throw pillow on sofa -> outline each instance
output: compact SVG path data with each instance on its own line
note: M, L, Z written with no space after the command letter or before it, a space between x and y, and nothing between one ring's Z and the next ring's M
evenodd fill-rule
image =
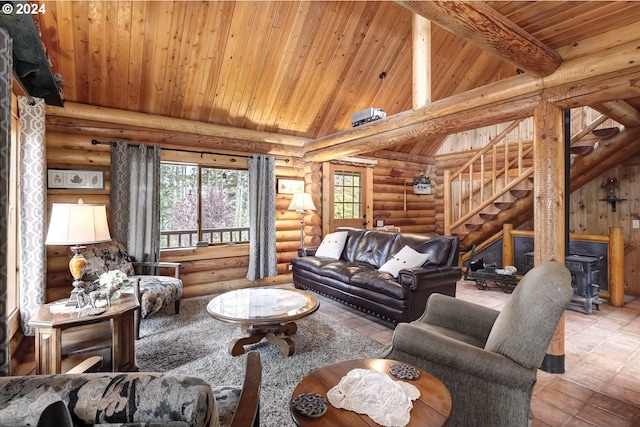
M404 246L401 250L379 268L379 271L391 274L396 279L400 270L407 268L411 268L418 267L424 264L428 258L428 254L420 253L408 246Z
M326 235L322 241L315 254L315 256L319 257L335 259L339 259L344 248L346 241L348 233L347 231L342 231L331 233Z

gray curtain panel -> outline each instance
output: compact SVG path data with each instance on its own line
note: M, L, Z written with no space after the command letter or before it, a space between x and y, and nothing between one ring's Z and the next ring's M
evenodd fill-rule
M20 266L20 309L22 320L22 327L25 335L35 335L35 330L29 324L30 319L40 305L44 304L46 295L46 248L44 242L47 229L46 169L45 104L43 99L34 98L34 105L26 97L19 97L18 102L20 117L20 200ZM73 289L69 281L69 293Z
M11 101L13 57L12 52L12 40L5 29L0 28L0 376L8 376L11 372L9 331L7 307L8 270L8 248L7 244L8 240L9 192L11 126Z
M110 201L111 221L110 225L112 238L124 244L128 252L136 261L153 262L159 261L160 226L160 201L159 197L160 169L160 147L141 144L131 144L124 142L114 142L111 146L111 188Z
M275 209L275 157L260 155L255 155L249 158L249 202L250 224L250 252L247 279L254 280L277 275L276 244Z

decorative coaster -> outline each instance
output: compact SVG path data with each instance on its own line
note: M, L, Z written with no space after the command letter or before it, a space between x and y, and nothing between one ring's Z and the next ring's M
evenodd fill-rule
M88 308L83 310L82 313L83 315L88 316L93 315L97 315L101 314L105 312L105 308L103 307L97 307L93 308Z
M404 379L413 380L418 379L420 375L419 371L414 367L409 365L401 364L395 364L390 367L390 373L394 376L400 379Z
M291 403L293 408L302 415L309 417L319 417L325 414L327 410L327 401L322 395L315 393L303 393L294 398Z

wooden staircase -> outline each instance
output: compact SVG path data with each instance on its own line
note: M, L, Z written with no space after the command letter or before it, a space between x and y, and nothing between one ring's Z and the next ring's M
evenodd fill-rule
M444 226L445 234L458 235L463 251L500 231L503 223L511 223L516 227L533 217L533 143L529 142L508 143L507 135L518 128L522 120L517 120L512 123L500 134L455 172L444 171L444 190L445 216ZM640 151L640 129L611 128L595 129L608 119L602 115L571 137L570 154L571 192Z

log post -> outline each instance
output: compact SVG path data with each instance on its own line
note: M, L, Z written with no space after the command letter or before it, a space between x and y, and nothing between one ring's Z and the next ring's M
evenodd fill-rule
M624 306L624 248L623 227L611 227L609 231L609 245L608 254L609 276L609 289L610 297L609 302L612 306L619 307Z
M414 110L420 109L431 102L431 22L423 17L414 13L413 16L413 34L412 41L413 53L412 57L413 65L412 71L413 81L413 97L412 102Z
M543 99L534 111L533 122L534 146L533 150L534 168L534 265L538 265L548 261L556 261L564 264L565 254L565 211L564 207L565 199L565 171L563 134L564 121L562 110ZM551 373L565 373L564 363L565 325L563 314L557 328L544 359L541 369Z
M443 226L444 230L444 235L450 236L452 233L451 227L452 221L452 197L451 193L450 172L449 170L445 170L443 184L444 188L443 192L444 210L444 222Z
M513 224L503 224L503 258L502 260L503 266L514 265L514 248L512 232L513 230Z

